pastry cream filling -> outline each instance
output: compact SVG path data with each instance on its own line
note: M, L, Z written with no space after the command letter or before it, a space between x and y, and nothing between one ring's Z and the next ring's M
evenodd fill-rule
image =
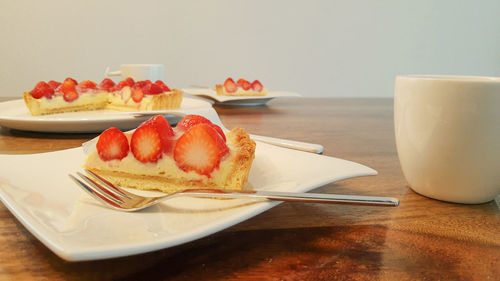
M108 99L108 92L97 92L95 93L91 92L86 93L80 93L78 99L74 100L75 101L69 102L65 101L62 95L55 95L50 99L45 98L47 97L43 97L39 100L41 105L45 108L50 109L60 108L66 106L76 106L89 104L102 103L106 103Z
M85 165L93 168L91 169L106 170L111 170L117 172L130 173L130 171L138 175L159 176L169 178L181 179L188 181L196 181L204 183L207 183L209 180L218 184L220 183L224 183L231 172L234 155L232 146L228 144L230 150L226 156L221 161L219 167L214 169L214 171L210 174L210 178L205 175L201 175L194 171L186 172L179 168L172 156L165 155L155 163L143 163L137 160L131 152L124 158L120 160L103 161L99 156L96 150L89 155Z

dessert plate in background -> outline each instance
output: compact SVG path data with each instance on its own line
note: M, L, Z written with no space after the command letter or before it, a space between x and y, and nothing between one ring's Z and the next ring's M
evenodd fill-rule
M171 123L175 123L179 120L178 115L187 114L200 109L211 108L212 106L209 102L199 99L184 97L180 109L170 110L142 111L130 112L126 112L103 110L73 112L36 116L32 116L26 106L22 99L3 102L0 103L0 126L21 130L41 132L76 133L80 133L101 132L111 126L114 126L122 130L128 130L136 127L142 122L150 118L152 114L164 114Z
M214 89L208 88L189 88L187 89L182 89L185 93L201 97L204 97L213 100L217 104L224 105L247 106L257 106L262 105L266 103L270 100L275 98L288 97L301 97L301 95L297 93L292 92L280 91L270 91L267 95L263 96L226 96L218 95Z
M242 199L221 200L204 198L179 197L161 203L144 210L132 213L116 211L103 206L85 193L67 176L80 169L85 157L82 147L65 150L39 154L17 155L0 155L0 199L16 218L36 237L53 252L65 260L74 261L105 259L149 252L182 244L215 233L252 217L276 206L280 202L246 200ZM376 171L360 164L336 158L283 148L263 143L257 142L255 159L249 177L249 187L258 190L305 192L328 183L348 178L360 176L375 175ZM26 171L30 171L30 176L26 176Z

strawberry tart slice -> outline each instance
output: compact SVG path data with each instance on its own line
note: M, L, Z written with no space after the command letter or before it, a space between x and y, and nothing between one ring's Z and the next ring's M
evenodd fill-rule
M171 193L190 188L215 188L240 190L245 187L254 157L255 143L249 136L244 129L236 127L225 135L219 126L213 124L206 118L196 115L188 115L173 129L162 115L157 115L141 124L132 134L126 134L113 127L109 128L99 136L94 149L88 156L83 167L96 173L116 185L145 190L157 190L167 193Z
M265 96L268 92L258 80L256 80L251 83L243 78L239 79L236 84L232 78L227 78L223 85L216 85L216 91L217 95L232 96Z
M100 110L105 109L123 111L153 110L168 109L175 109L179 108L182 101L182 91L174 89L170 90L163 82L159 80L154 83L148 80L135 82L132 78L128 78L116 84L111 80L106 78L99 84L89 80L86 80L79 83L75 80L71 78L67 78L62 83L52 80L48 82L40 81L31 91L23 93L23 98L32 116L75 111Z

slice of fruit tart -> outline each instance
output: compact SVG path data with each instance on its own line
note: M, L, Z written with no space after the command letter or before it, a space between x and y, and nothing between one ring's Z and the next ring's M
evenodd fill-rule
M171 193L190 188L212 188L240 190L245 187L253 160L256 145L243 128L237 127L224 134L220 127L212 123L207 119L198 115L188 115L179 122L173 129L163 115L157 115L138 126L133 133L128 134L112 127L103 132L98 138L94 149L88 156L83 166L118 186L147 190L157 190L167 193Z
M106 109L110 110L127 111L174 109L178 109L182 101L182 91L175 89L170 89L164 82L159 80L154 83L148 80L144 81L134 81L131 77L123 80L116 84L110 79L106 78L99 84L89 80L78 82L71 78L66 78L63 82L51 81L47 82L41 81L31 91L23 93L23 98L32 116L75 111L102 110Z
M258 80L256 80L251 83L244 79L239 79L236 84L232 78L227 78L223 85L216 85L216 91L217 95L232 96L265 96L268 92Z

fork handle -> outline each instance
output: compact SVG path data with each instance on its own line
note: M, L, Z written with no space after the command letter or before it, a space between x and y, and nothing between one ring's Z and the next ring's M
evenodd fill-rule
M352 195L327 194L313 193L280 192L268 191L243 191L221 190L201 190L194 189L190 190L185 190L182 194L198 197L211 197L234 198L246 198L263 199L293 202L315 203L338 204L366 205L383 206L390 206L394 207L399 205L399 201L397 198L389 197L366 196Z

